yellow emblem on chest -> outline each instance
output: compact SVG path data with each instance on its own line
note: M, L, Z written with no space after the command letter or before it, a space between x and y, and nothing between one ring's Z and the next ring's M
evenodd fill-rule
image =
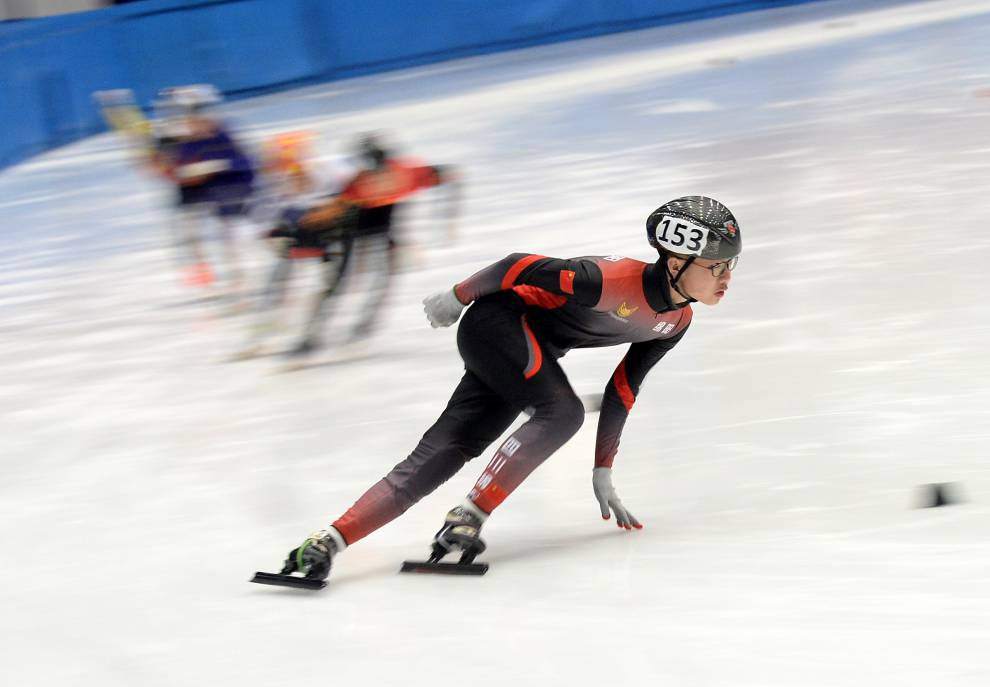
M624 302L617 308L616 313L619 317L626 318L630 317L633 314L639 309L639 306L631 308L627 306L626 302Z

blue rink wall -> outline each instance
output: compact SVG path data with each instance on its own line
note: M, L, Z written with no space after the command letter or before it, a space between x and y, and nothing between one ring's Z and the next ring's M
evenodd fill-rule
M91 96L94 90L131 87L145 107L161 87L208 81L233 97L461 57L720 15L811 2L804 0L402 0L150 0L89 12L0 24L0 119L4 123L0 144L0 168L40 152L105 129Z

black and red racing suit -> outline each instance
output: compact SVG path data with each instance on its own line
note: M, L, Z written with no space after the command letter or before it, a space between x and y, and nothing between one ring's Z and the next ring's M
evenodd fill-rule
M466 461L482 453L524 410L532 416L503 442L468 495L475 505L490 514L536 467L574 435L583 423L585 410L557 361L570 349L630 344L610 379L603 395L595 452L595 466L611 466L618 448L622 429L648 371L683 337L693 314L689 304L674 305L663 263L651 264L619 256L597 256L562 259L519 253L508 256L454 286L454 293L462 303L472 303L459 324L457 342L466 369L445 410L408 457L399 463L333 524L349 545L390 521L456 473Z

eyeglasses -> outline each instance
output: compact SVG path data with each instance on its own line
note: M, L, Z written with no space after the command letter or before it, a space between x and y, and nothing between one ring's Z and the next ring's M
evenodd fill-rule
M727 271L731 272L737 265L739 257L736 256L726 261L716 263L708 266L700 265L696 262L692 262L691 264L711 271L714 277L719 277Z

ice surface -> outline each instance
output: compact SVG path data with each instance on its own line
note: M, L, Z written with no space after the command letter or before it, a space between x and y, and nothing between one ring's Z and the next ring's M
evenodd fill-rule
M403 224L424 250L400 275L371 354L297 374L275 375L273 358L224 365L246 336L246 320L178 285L167 240L166 190L134 167L117 137L101 135L0 173L0 425L3 558L0 568L0 680L7 685L176 687L182 685L654 685L703 686L990 685L990 481L986 448L990 431L987 191L990 186L990 7L984 2L915 3L832 2L711 20L478 58L336 83L231 104L223 109L255 142L276 131L305 127L321 135L323 156L337 155L360 130L389 129L410 153L463 168L467 192L456 244L438 241L436 198L412 202ZM590 481L596 416L522 486L486 525L491 571L483 578L399 576L401 560L421 557L446 510L464 495L484 465L477 461L397 521L343 553L324 592L309 594L247 584L254 570L275 570L287 549L334 518L411 449L439 412L460 374L453 330L432 331L418 301L509 252L652 256L641 229L647 213L665 200L692 192L715 196L735 210L746 249L723 304L697 310L690 335L651 375L628 422L615 469L616 488L646 529L628 533L600 520ZM563 362L579 394L599 393L623 350L574 351ZM916 509L919 484L955 481L966 501L948 508ZM268 256L251 246L256 280Z

